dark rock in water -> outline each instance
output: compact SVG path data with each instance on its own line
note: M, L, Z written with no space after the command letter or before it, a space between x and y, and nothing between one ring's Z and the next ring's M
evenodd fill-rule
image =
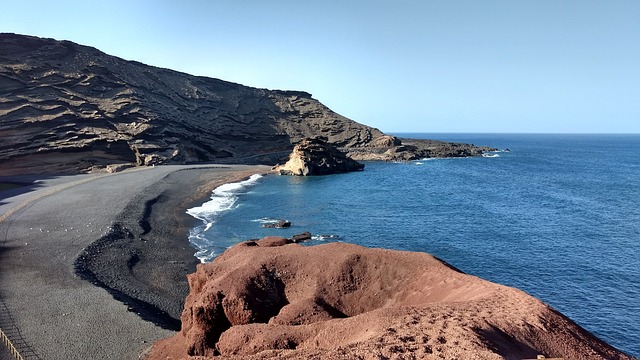
M293 243L297 243L305 241L311 240L312 236L313 235L309 232L306 232L292 236L293 237L291 239Z
M291 226L291 222L287 220L279 220L279 221L271 223L268 223L262 224L262 227L267 228L288 228Z
M293 152L290 154L288 162L283 165L275 167L275 171L282 175L305 176L320 175L324 175L362 170L365 166L349 158L343 153L330 144L326 143L326 139L320 138L308 138L303 140L295 146Z

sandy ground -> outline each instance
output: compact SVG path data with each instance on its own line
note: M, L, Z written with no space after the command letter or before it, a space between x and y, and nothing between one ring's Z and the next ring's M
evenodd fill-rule
M37 180L28 187L0 192L0 325L27 359L135 359L156 340L174 334L170 327L144 320L139 314L147 303L162 310L180 307L177 303L166 304L159 297L169 290L161 289L150 295L148 291L167 278L150 279L157 269L160 274L171 256L191 261L173 261L181 266L178 275L192 271L193 249L188 246L185 232L187 217L184 213L185 208L174 209L173 216L154 209L152 214L145 214L152 224L165 224L161 231L147 232L146 246L135 246L143 272L109 272L106 267L119 265L112 259L120 254L126 257L132 250L124 247L108 252L108 260L90 269L95 283L85 280L76 273L76 261L86 247L108 235L114 224L134 218L137 224L146 208L140 201L153 198L160 190L167 200L163 203L164 209L174 206L187 206L203 200L211 189L225 182L236 181L253 173L265 172L268 168L257 166L225 166L215 168L184 166L162 166L107 175L82 175L59 177L22 178L17 180ZM141 299L134 304L126 304L115 299L123 296ZM172 297L178 299L185 289L172 290ZM146 252L156 249L149 257ZM175 276L174 268L163 273L171 272Z

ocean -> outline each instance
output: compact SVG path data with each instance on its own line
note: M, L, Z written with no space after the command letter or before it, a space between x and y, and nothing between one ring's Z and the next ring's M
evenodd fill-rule
M519 288L549 304L599 337L631 355L640 356L640 135L542 134L394 134L400 136L470 143L503 149L486 157L446 159L427 159L403 163L366 162L365 171L321 177L255 176L241 183L224 185L213 192L211 201L187 212L203 222L191 231L189 239L198 250L196 255L203 261L209 261L236 242L272 235L290 236L307 231L314 235L309 245L330 241L344 241L371 247L427 252L441 258L464 272L498 283ZM260 224L285 218L293 223L289 229L265 229Z

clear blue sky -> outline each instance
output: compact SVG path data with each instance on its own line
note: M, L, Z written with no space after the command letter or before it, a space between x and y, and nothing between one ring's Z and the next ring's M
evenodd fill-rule
M338 1L248 0L63 1L0 0L0 31L64 39L95 47L110 54L154 65L264 88L305 90L338 113L388 132L607 132L640 133L640 1L636 0L507 0L499 1L461 0Z

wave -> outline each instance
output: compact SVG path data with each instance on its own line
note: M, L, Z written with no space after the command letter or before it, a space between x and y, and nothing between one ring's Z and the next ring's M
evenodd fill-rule
M326 234L328 235L313 235L311 238L311 240L316 241L337 240L341 238L339 235Z
M257 222L261 224L272 224L277 223L283 219L276 218L264 217L265 218L254 219L250 221L255 222Z
M254 174L246 180L240 182L223 184L212 191L211 199L200 206L187 209L186 213L203 222L203 224L190 230L189 239L190 243L197 249L195 255L202 263L207 262L212 260L217 254L215 246L205 237L205 232L211 228L219 216L224 212L234 208L241 190L249 186L255 185L262 175L258 174Z

